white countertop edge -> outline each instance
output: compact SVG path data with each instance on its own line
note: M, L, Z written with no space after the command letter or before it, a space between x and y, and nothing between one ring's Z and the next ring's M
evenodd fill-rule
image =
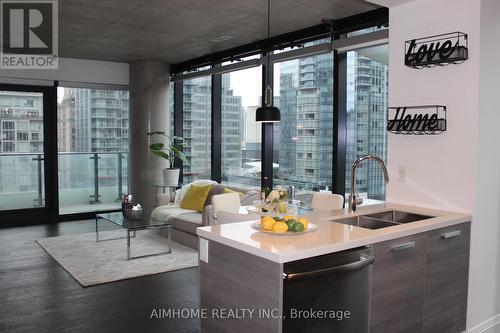
M277 263L284 263L341 251L408 236L433 230L451 226L467 222L471 222L472 215L433 210L424 208L391 204L387 204L383 206L373 209L369 209L370 213L374 213L394 208L400 209L404 209L410 212L425 214L434 214L438 212L444 215L430 219L396 226L387 234L387 228L377 230L386 230L380 233L373 229L373 234L360 239L327 245L315 248L301 250L297 250L293 252L280 254L263 250L236 240L215 234L204 228L197 228L197 235L202 238L214 241ZM323 218L335 224L335 219L347 217L344 215ZM354 215L366 214L367 210L361 210Z
M267 259L274 262L282 263L281 259L279 254L266 251L262 250L246 244L236 241L232 239L220 236L217 236L210 232L201 228L197 228L197 233L198 237L199 237L214 241L219 243L242 251L248 253Z

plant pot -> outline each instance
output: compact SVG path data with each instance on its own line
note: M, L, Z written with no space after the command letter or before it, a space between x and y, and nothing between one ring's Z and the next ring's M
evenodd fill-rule
M163 174L164 185L171 186L177 186L179 181L180 168L167 168L162 170Z

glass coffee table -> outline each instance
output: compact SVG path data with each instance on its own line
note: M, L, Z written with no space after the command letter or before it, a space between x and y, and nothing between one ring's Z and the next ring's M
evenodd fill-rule
M96 242L120 239L127 239L127 258L128 260L153 256L168 254L172 252L171 246L172 238L172 226L170 222L156 220L149 217L143 217L138 220L133 220L125 218L121 212L117 212L113 213L96 214L96 219L95 223L96 227ZM131 238L135 238L136 232L141 230L160 229L164 228L167 229L168 251L154 253L137 256L131 256ZM123 237L100 239L99 234L98 223L100 219L107 221L119 226L127 231L127 236Z

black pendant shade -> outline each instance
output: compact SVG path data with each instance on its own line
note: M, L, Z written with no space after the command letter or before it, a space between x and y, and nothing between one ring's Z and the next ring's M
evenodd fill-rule
M269 84L265 90L263 105L256 110L256 122L265 122L269 123L276 122L280 122L281 118L280 115L280 111L276 106L272 106L273 94L272 89ZM268 40L270 37L270 29L271 7L271 0L267 0L267 6L268 4L267 13L267 34ZM267 66L266 70L267 78L267 82L270 83L270 78L269 73L271 69L270 64L269 58L269 54L266 54Z
M281 118L280 115L280 111L277 107L271 106L262 106L264 107L259 107L256 111L256 122L280 122Z

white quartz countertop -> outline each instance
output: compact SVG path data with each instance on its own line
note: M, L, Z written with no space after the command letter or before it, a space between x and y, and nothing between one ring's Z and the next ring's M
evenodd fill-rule
M275 262L282 263L293 261L349 249L407 236L436 229L471 221L472 215L422 208L418 207L385 203L386 204L362 207L354 214L349 214L347 210L315 211L308 214L299 215L308 218L310 222L318 225L318 230L304 234L294 235L278 235L256 231L249 226L254 222L241 222L197 228L197 233L199 237L223 244L240 250ZM389 210L400 210L434 217L429 219L372 230L335 222L336 219L371 213L381 212ZM256 214L256 220L260 219Z

